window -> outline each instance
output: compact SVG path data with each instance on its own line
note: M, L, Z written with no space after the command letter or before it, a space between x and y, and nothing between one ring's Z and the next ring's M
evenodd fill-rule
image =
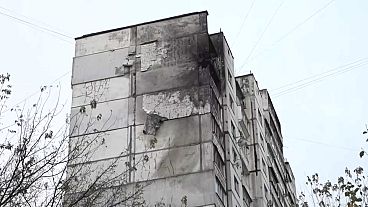
M212 131L216 138L220 144L223 149L224 147L224 138L220 128L217 122L213 116L212 118Z
M232 76L230 71L228 69L228 80L231 87L232 87Z
M242 100L243 106L246 110L247 107L246 100L244 99Z
M231 129L233 138L236 138L236 133L235 126L231 120Z
M215 190L218 195L220 199L220 200L224 202L225 200L225 191L221 183L220 182L216 176Z
M258 110L258 118L261 126L263 126L263 121L262 116L260 110Z
M238 194L239 196L239 182L235 176L234 177L234 186L235 190Z
M214 153L214 161L217 166L222 174L223 175L225 175L225 164L216 148L214 147L215 148Z
M234 108L234 102L232 97L229 93L230 107L232 109L233 113L235 113Z
M248 172L244 161L242 159L242 170L241 175L245 176L249 175L249 172Z
M262 133L259 133L260 141L261 146L264 150L264 139Z
M246 186L242 185L243 195L243 201L246 207L250 206L251 199L248 192L245 187Z
M268 192L266 185L264 185L264 192L265 198L267 196Z
M235 148L233 146L233 163L235 164L237 162L238 158Z
M264 159L262 159L262 164L263 170L265 173L266 174L267 167L266 166Z
M212 93L211 98L211 111L214 116L219 120L221 120L222 119L221 108L220 104L214 91L212 89L211 95Z

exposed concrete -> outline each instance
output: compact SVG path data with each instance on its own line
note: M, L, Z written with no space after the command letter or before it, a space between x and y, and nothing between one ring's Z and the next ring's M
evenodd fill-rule
M156 114L148 114L146 120L143 131L143 134L148 135L156 135L156 130L157 132L163 122L164 121L168 119L160 116Z
M195 88L171 91L167 91L161 92L155 94L151 94L143 95L143 99L142 106L143 110L148 114L155 114L168 119L180 118L192 115L201 114L210 112L210 104L207 96L206 95L207 91L206 88L201 88L193 87Z
M141 45L141 56L140 54L141 60L141 69L139 69L143 72L146 71L150 69L156 65L161 65L162 59L168 58L167 57L167 49L163 48L158 48L157 43L158 42L151 42L153 43L149 43Z

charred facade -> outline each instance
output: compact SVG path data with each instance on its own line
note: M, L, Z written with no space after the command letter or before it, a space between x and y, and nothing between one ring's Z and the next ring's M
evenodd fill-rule
M75 55L73 65L72 87L73 93L71 116L76 117L83 112L85 118L73 119L70 142L71 147L76 146L77 140L95 136L94 140L97 144L95 152L86 159L77 160L69 164L69 170L77 166L90 169L100 169L110 160L114 160L114 170L107 175L116 179L103 189L121 188L130 191L138 184L143 187L140 198L142 206L284 206L294 206L296 202L294 178L290 167L283 157L281 127L269 96L266 90L259 90L253 75L234 77L234 59L223 33L208 34L207 25L207 12L197 12L161 20L85 35L76 39ZM86 190L82 186L68 189L68 194L80 193ZM119 206L131 206L134 201L119 204ZM92 181L96 172L86 177Z

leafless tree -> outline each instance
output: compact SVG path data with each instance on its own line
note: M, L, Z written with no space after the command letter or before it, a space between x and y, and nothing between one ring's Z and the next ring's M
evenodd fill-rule
M145 201L141 198L145 185L128 183L129 174L136 169L136 165L143 164L148 161L148 156L141 156L143 158L134 162L128 161L121 163L121 159L117 158L96 162L91 161L105 141L106 132L109 128L108 124L111 119L112 111L95 116L86 112L85 106L80 107L79 112L70 116L64 117L64 104L60 104L60 91L58 87L45 86L41 87L38 99L29 106L25 105L9 108L7 102L11 94L10 75L0 75L0 181L0 206L39 206L43 207L62 206L143 206ZM102 121L101 116L107 116L107 122L95 124ZM124 149L119 156L126 156L128 149ZM14 119L5 118L6 113L11 113ZM90 107L95 107L96 101L91 101ZM78 129L86 131L79 131L78 136L73 136ZM80 124L86 124L83 130ZM101 128L96 128L97 124Z

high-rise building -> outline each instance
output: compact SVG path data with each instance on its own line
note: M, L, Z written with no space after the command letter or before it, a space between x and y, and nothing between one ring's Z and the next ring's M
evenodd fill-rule
M259 90L253 74L235 78L233 55L222 32L208 35L207 22L207 12L196 12L160 20L90 34L77 38L73 66L72 84L73 96L71 114L71 126L70 153L73 160L68 163L68 174L75 178L67 192L67 197L78 195L91 194L91 190L101 192L89 202L99 206L106 206L119 203L118 206L229 206L233 207L250 206L277 206L281 207L296 206L294 178L289 164L284 161L281 128L270 98L266 90Z

